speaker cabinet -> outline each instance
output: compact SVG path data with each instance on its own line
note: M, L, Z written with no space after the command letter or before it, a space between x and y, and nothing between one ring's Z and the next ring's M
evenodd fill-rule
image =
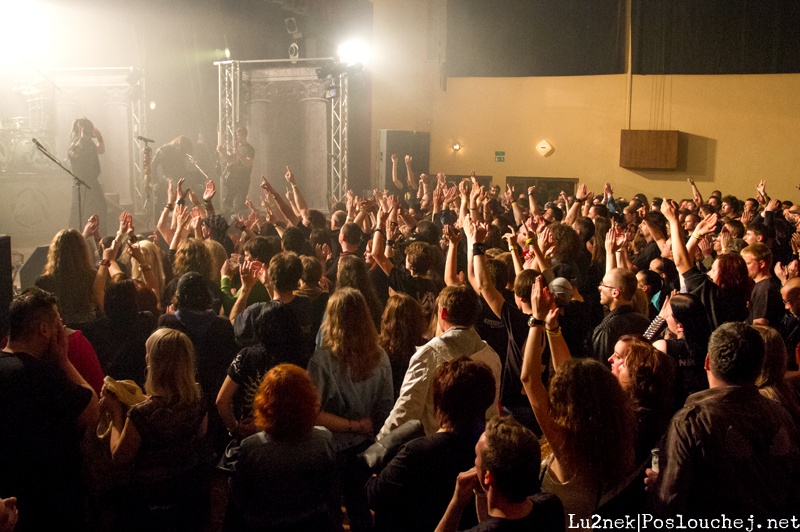
M620 167L636 169L673 170L678 169L678 159L679 131L675 130L622 130L620 148Z
M398 160L398 179L404 186L404 192L408 192L407 179L407 173L404 159L406 155L412 156L412 169L417 179L421 173L429 173L430 141L430 132L391 130L379 130L377 162L378 188L388 190L392 193L398 193L397 188L392 181L392 164L391 155L396 153Z
M33 287L38 277L42 275L46 263L49 246L40 246L35 249L20 270L20 286L22 290Z

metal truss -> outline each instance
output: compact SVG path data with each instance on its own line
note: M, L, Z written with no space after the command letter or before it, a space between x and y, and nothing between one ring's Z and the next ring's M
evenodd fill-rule
M347 155L348 151L348 75L344 73L336 77L335 88L336 92L331 101L331 116L330 153L331 157L330 166L330 194L337 200L341 200L346 194L348 187Z
M240 65L238 61L217 62L219 85L219 102L218 143L224 153L232 153L236 146L235 131L239 118ZM219 197L225 197L224 180L220 179L220 188Z
M154 197L152 184L148 185L144 180L144 171L142 159L142 150L145 144L136 137L147 137L146 124L146 114L145 79L143 71L137 87L133 89L134 93L138 97L131 99L131 118L130 122L132 142L130 144L131 175L133 179L134 191L134 209L137 214L151 214L145 218L148 222L153 219Z

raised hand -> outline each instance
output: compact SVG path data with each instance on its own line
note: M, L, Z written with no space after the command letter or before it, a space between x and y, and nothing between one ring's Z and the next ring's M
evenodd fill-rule
M409 155L405 155L405 159L404 157L406 167L407 166L410 166L412 162L413 158L413 157Z
M261 188L270 193L274 195L277 195L277 193L264 175L260 176L262 177Z
M611 186L610 182L606 182L604 188L604 197L608 198L613 197L613 189Z
M714 213L707 216L702 220L698 224L695 229L695 233L701 236L711 233L715 230L717 223L718 219L718 215Z
M257 268L253 261L245 260L240 266L240 275L243 289L246 288L252 289L256 281L259 268Z
M613 227L606 233L605 244L605 248L608 253L612 254L616 253L619 249L617 245L616 238L616 234L617 229Z
M708 235L698 241L698 245L704 257L708 257L711 256L713 249L713 244ZM662 253L662 257L664 256Z
M462 180L458 185L458 189L462 197L466 199L469 197L470 190L470 186L468 181L466 180Z
M731 239L731 234L728 229L727 226L723 226L719 234L719 238L721 247L724 253L729 247Z
M391 158L393 165L396 165L398 160L398 156L396 154L392 154L391 157Z
M286 173L284 176L287 182L294 186L296 183L294 175L290 170L287 164L286 169Z
M91 236L97 235L99 228L99 217L95 214L90 217L87 222L84 228L83 234L85 239Z
M661 207L661 211L664 216L670 221L677 219L678 208L677 204L673 201L666 199L662 201Z
M199 205L199 199L195 192L190 189L187 189L187 193L190 201L195 205Z
M537 186L529 186L527 190L529 196L537 197L539 192ZM566 202L566 196L565 196L563 191L561 191L561 194L564 195L564 198Z
M170 204L174 204L176 200L176 192L173 186L173 182L170 178L167 182L167 202Z
M517 243L517 234L513 226L509 226L510 232L502 234L502 239L506 241L508 245L509 249L518 244Z
M487 223L481 222L482 223L476 224L474 238L477 243L484 243L488 234L489 227Z
M543 276L539 275L536 279L531 291L531 304L533 311L533 315L538 319L545 320L547 317L549 312L555 305L554 297L543 281Z
M687 181L690 185L694 185L695 183L693 178L688 176Z
M216 193L215 185L213 181L209 180L206 184L205 189L203 196L204 201L208 202L212 200Z
M781 204L779 200L775 199L771 199L773 200L770 200L765 208L766 213L767 212L773 212L777 211L780 207Z
M461 232L454 229L452 225L448 224L443 227L443 233L445 237L451 245L458 245L462 238Z
M575 196L576 200L580 201L584 201L587 197L587 186L584 182L578 186Z
M765 190L765 180L761 180L757 186L756 186L758 194L762 195L766 200L767 194Z
M443 205L447 206L448 205L455 201L458 195L459 191L458 187L454 186L446 190L445 196L444 198Z
M180 199L184 199L188 193L188 189L185 191L182 190L182 187L185 180L185 178L181 178L178 182L177 188L178 198Z
M142 251L141 251L139 242L131 242L129 239L128 243L128 249L131 256L141 264L146 262L143 255Z
M755 211L747 210L745 210L742 214L742 215L740 219L741 223L746 226L754 219L755 215Z

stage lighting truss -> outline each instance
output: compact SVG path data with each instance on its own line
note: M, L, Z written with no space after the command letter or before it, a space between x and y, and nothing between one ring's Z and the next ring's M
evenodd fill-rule
M329 193L338 201L346 196L348 177L348 69L343 69L338 72L327 72L320 79L330 76L328 87L324 96L330 101L331 118L330 123L329 148L330 161L329 167ZM333 65L331 58L310 59L301 58L286 60L221 61L214 64L218 66L219 88L219 143L223 150L233 151L235 147L235 129L239 123L241 64L248 63L258 64L288 62L295 63L300 62L321 63L325 65ZM220 183L220 197L224 197L224 183ZM363 69L360 65L356 67L350 65L350 69Z

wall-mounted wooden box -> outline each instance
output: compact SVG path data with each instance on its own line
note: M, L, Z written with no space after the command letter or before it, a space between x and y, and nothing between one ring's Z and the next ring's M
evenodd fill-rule
M676 170L678 166L678 155L679 131L675 130L622 130L620 146L620 167L626 168L643 169Z

